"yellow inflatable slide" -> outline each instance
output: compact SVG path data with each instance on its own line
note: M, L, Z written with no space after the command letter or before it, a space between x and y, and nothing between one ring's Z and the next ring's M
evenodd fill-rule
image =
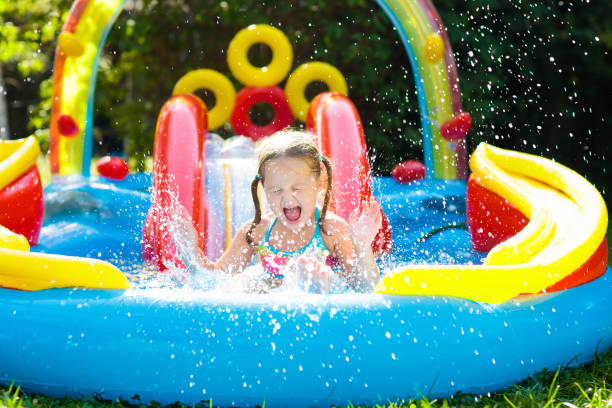
M524 293L537 293L564 279L586 263L597 251L605 237L608 219L606 206L600 194L588 181L570 169L545 158L494 147L483 143L475 151L470 160L470 167L478 183L504 198L528 218L529 222L518 234L494 247L489 253L482 265L423 265L402 267L386 276L377 287L377 293L457 296L483 302L500 303Z

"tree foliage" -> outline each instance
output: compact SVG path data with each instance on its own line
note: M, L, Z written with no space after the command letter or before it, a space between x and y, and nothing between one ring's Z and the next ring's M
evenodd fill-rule
M9 116L13 137L25 137L27 132L35 131L44 148L47 144L48 136L48 119L51 99L50 82L51 69L55 46L55 40L62 25L71 2L66 0L13 0L0 2L0 72L10 109Z
M610 111L602 100L612 85L612 71L609 64L609 53L612 47L612 20L600 17L611 14L612 6L611 2L555 1L532 2L524 1L474 1L462 2L447 0L436 4L447 26L458 63L464 104L467 111L471 112L475 123L469 139L472 149L481 139L495 144L553 158L585 175L606 193L612 185L608 180L610 157Z
M350 96L362 116L376 171L386 175L394 164L402 160L422 157L420 121L410 64L397 34L386 15L373 0L348 0L340 2L317 0L251 2L196 0L141 0L128 2L110 34L98 76L95 121L101 139L125 141L126 152L132 157L142 158L151 152L157 114L179 78L191 69L212 68L226 74L240 88L227 67L225 51L231 39L241 28L253 23L267 23L278 27L286 33L294 48L294 67L311 60L323 60L338 67L347 78ZM435 4L447 28L458 66L464 109L472 114L474 126L469 136L470 151L481 141L552 157L586 175L605 193L609 158L610 113L604 101L612 84L612 70L609 65L609 54L612 43L612 20L603 17L612 14L612 2L559 1L437 0ZM40 59L33 64L13 50L11 61L19 61L19 66L40 68L42 62L46 77L50 76L50 35L59 29L58 17L67 11L67 2L53 2L54 10L49 1L17 0L14 6L0 6L4 17L14 12L20 17L3 24L1 44L15 42L14 27L25 22L33 27L20 38L40 45ZM50 97L47 93L42 97L38 112L31 112L30 122L37 130L45 126ZM265 64L270 55L266 47L255 47L250 55L254 63ZM31 6L48 7L46 12L55 19L48 28ZM200 93L208 104L213 102L209 95Z

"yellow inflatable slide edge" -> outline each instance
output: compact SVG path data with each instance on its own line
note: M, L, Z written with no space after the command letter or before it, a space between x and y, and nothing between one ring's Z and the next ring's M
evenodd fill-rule
M541 157L498 148L482 143L473 154L469 163L473 173L481 185L503 197L529 218L529 224L515 236L493 248L482 265L410 265L399 268L383 278L375 291L385 294L402 294L454 296L490 303L501 303L523 293L537 293L566 277L587 261L601 243L605 235L608 218L606 206L599 192L585 179L567 167Z
M71 287L101 288L112 289L129 289L129 282L120 270L109 263L94 259L35 253L29 252L30 248L27 239L23 236L15 233L0 225L0 287L24 290L35 290L52 288ZM25 139L13 141L0 141L0 190L8 185L34 164L40 152L39 146L34 136Z

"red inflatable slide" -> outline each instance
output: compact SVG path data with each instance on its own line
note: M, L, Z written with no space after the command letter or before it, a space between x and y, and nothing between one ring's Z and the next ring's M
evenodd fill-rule
M155 261L162 270L172 265L181 265L167 228L169 217L168 209L175 199L181 204L192 217L194 226L199 236L199 245L205 252L203 234L206 228L204 164L204 145L207 135L207 110L205 104L195 95L179 95L168 100L163 106L158 119L154 145L154 161L152 205L147 216L143 232L143 258Z
M317 96L310 104L307 121L307 128L317 136L320 152L331 160L333 170L332 195L332 210L348 222L350 213L371 196L371 176L362 122L356 108L349 98L337 92L326 92ZM375 254L380 255L390 251L392 247L391 232L387 218L383 212L383 219L382 226L372 245Z
M206 107L200 99L192 95L182 95L171 98L163 107L158 120L154 148L153 203L147 217L143 233L143 258L156 261L161 270L173 265L181 265L167 228L169 218L168 209L174 200L179 202L192 217L194 226L199 235L199 246L206 254L207 201L204 175L206 163L204 155L204 146L207 136ZM316 134L321 153L330 158L334 171L331 209L347 221L352 211L371 196L370 171L364 134L360 118L355 107L347 97L337 93L323 93L311 103L308 121L308 128ZM390 230L387 218L383 212L383 224L373 244L374 253L380 255L389 251L392 247Z
M31 136L25 139L8 141L0 140L0 224L15 233L20 234L26 237L30 245L37 245L43 221L44 207L42 185L36 162L40 151L38 143L34 137Z

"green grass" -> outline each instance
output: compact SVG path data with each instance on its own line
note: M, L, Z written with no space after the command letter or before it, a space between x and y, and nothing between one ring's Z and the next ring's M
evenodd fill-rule
M384 405L376 405L376 408L427 408L478 407L488 408L501 407L532 408L572 408L576 407L593 408L612 407L612 349L602 355L595 355L594 362L577 367L561 367L555 371L544 371L502 391L484 396L469 394L460 394L448 399L436 399L432 400L425 398L407 401L390 401ZM54 408L64 407L69 408L128 407L133 408L162 407L158 404L145 405L134 401L107 401L91 398L84 399L62 398L53 398L41 395L26 394L14 386L0 388L0 408L22 408L27 407ZM207 401L194 406L201 408L215 407L214 401ZM193 407L179 404L173 404L165 406L170 408ZM346 407L357 407L348 401ZM263 408L267 405L263 400L261 406Z

